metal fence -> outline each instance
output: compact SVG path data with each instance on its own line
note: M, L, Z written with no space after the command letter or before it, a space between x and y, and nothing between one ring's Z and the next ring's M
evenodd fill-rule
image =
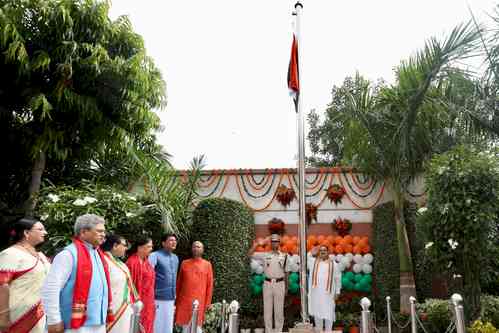
M417 300L413 297L410 297L410 316L407 322L403 324L397 321L391 308L391 299L388 295L386 302L387 324L388 333L392 333L393 328L396 327L400 330L405 330L410 324L411 328L411 333L415 333L420 332L429 333L429 331L424 325L420 318L420 314L417 313L416 304ZM450 324L444 333L449 333L453 332L462 333L466 332L463 307L462 302L463 300L460 294L453 294L450 299L453 311L453 317ZM360 329L360 333L379 333L380 331L375 322L369 309L371 305L371 301L366 297L361 299L360 303L362 310L360 320L361 324Z

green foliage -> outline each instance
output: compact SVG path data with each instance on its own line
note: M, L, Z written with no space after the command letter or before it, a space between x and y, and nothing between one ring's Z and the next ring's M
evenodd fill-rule
M428 256L424 247L426 243L424 228L424 224L420 220L427 215L417 213L417 205L414 203L405 204L405 221L413 258L413 268L416 285L416 292L418 299L426 299L432 297L432 289L433 277L439 274L435 270L430 259Z
M377 206L373 211L373 222L372 226L373 238L373 254L375 258L373 265L373 273L376 277L376 284L377 292L375 295L377 314L380 318L386 318L386 304L385 300L386 296L390 296L391 300L392 308L394 312L398 310L400 305L400 298L399 300L400 288L399 284L400 274L397 242L396 233L396 226L394 220L394 204L391 202Z
M309 164L316 167L341 165L345 152L345 137L342 133L353 131L357 131L357 124L351 122L347 122L345 118L341 116L344 112L348 112L348 98L361 88L359 81L351 77L346 77L341 86L333 86L331 94L332 98L325 112L323 121L321 120L316 110L312 110L307 117L310 128L308 135L312 155L306 159ZM382 85L380 81L378 88Z
M336 154L335 158L342 156L342 164L350 165L375 178L387 181L393 193L394 199L395 220L400 264L399 270L409 276L413 274L413 265L404 218L404 204L405 186L415 177L422 173L424 165L439 148L445 145L447 137L452 136L453 118L449 113L450 98L448 88L454 86L447 84L450 80L449 72L462 74L455 68L454 63L476 49L479 35L470 24L457 26L443 41L432 38L426 42L425 47L395 69L396 83L390 86L382 84L373 87L372 83L357 74L353 83L349 83L341 93L345 95L345 99L333 100L331 111L341 106L342 112L332 112L325 117L326 125L317 125L317 118L312 114L310 118L313 130L320 129L313 132L312 148L322 154L321 149L328 146L327 142L336 142L328 154ZM408 285L406 294L413 293ZM333 158L327 154L326 160ZM401 306L408 307L406 302Z
M451 323L452 313L450 302L447 300L431 299L427 299L423 304L417 304L417 310L419 314L424 313L427 315L427 319L423 323L426 328L431 332L436 333L445 332L450 324Z
M108 187L97 187L92 184L81 188L74 188L66 186L58 187L47 187L41 192L40 203L38 207L37 214L45 226L48 232L48 241L44 244L43 248L46 253L51 255L69 243L74 234L73 227L76 218L82 214L91 213L103 216L106 221L106 229L132 240L139 234L145 234L157 240L161 237L163 230L159 215L150 207L145 207L134 195Z
M491 238L492 231L499 212L499 176L498 161L493 154L478 151L468 147L460 146L447 153L435 157L430 164L426 179L428 191L428 211L424 214L430 214L425 229L428 233L427 237L432 246L428 248L428 252L438 266L443 269L462 276L464 284L464 295L469 311L469 318L474 319L478 316L480 291L480 277L484 270L491 247L496 247L496 237Z
M480 317L482 321L489 322L496 327L499 327L499 297L488 295L483 295L481 298L481 312Z
M203 331L207 333L215 333L219 332L219 328L221 324L222 316L221 317L222 304L219 302L215 302L217 303L212 303L212 307L205 311L205 319L203 325Z
M219 302L224 299L228 301L236 300L240 303L243 310L251 307L254 302L249 290L250 272L250 260L248 253L255 235L253 212L242 204L229 199L209 198L199 202L193 213L193 222L191 233L191 240L201 240L205 246L205 256L213 265L215 278L214 301Z
M140 148L154 141L154 132L159 129L159 117L151 110L161 108L166 104L165 84L153 62L146 54L142 38L134 32L128 17L120 17L112 22L108 17L109 1L87 0L54 1L50 0L5 0L0 3L0 70L2 77L0 84L0 108L4 124L2 133L11 145L5 150L22 152L21 160L33 164L26 169L39 165L42 170L32 176L32 185L29 191L32 200L40 186L46 155L47 169L53 169L57 161L71 159L77 164L89 163L98 152L110 149L121 149L130 145ZM19 183L24 199L28 191L25 176L26 172L19 173L14 164L4 171L8 175L1 180ZM8 206L16 205L9 197Z
M475 320L477 321L474 321L470 328L468 329L468 333L498 333L499 331L499 330L494 327L490 322L483 322L479 320Z

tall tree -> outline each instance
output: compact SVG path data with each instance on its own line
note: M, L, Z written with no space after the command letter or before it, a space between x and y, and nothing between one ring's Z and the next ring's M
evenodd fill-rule
M371 83L358 75L345 92L345 101L340 112L329 114L327 119L334 122L336 131L331 141L338 137L342 145L342 161L378 179L385 179L390 186L394 200L400 263L401 310L408 310L409 304L408 297L415 294L415 285L412 260L403 212L406 186L415 177L422 173L424 164L437 151L441 148L453 133L452 126L453 122L448 110L453 93L451 79L447 74L460 72L453 66L454 61L466 56L476 48L478 35L476 30L468 24L456 27L445 40L440 41L435 38L428 40L424 48L406 61L402 62L396 69L396 82L392 85L379 84L373 87Z
M88 0L1 0L0 5L0 70L2 77L0 84L0 110L3 118L8 120L7 130L12 133L15 128L24 141L19 141L18 145L27 150L31 164L31 174L25 210L28 216L33 212L43 173L49 161L86 156L90 159L95 152L110 149L121 149L124 145L147 141L159 127L159 117L151 110L163 107L166 103L165 84L153 62L146 54L142 38L134 32L127 17L120 17L112 22L108 16L110 1Z

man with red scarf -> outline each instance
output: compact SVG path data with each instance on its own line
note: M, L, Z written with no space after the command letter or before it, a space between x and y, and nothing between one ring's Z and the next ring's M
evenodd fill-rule
M47 315L48 333L106 333L106 322L112 321L111 297L108 266L99 247L105 240L105 222L102 217L92 214L85 214L77 218L74 227L75 236L72 243L66 247L54 258L52 265L42 290L42 304Z

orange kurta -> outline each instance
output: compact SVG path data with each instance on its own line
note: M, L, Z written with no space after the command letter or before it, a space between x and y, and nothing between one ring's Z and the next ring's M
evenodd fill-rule
M211 304L213 289L213 272L211 262L200 258L189 259L182 262L178 276L176 286L176 304L175 323L178 325L189 325L192 313L192 303L196 298L199 302L198 326L202 326L206 308Z

